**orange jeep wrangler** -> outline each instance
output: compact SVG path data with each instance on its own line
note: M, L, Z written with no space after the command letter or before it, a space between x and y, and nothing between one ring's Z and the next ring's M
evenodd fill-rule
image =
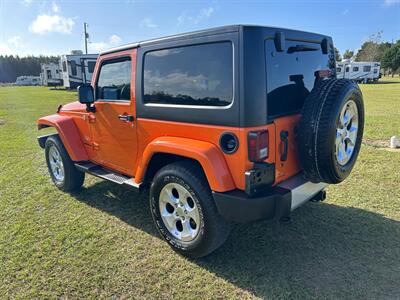
M79 101L60 106L57 113L38 119L38 128L55 127L58 133L39 137L39 144L44 149L50 176L57 187L66 192L77 190L82 186L86 173L136 188L150 187L150 208L156 228L174 250L188 257L203 257L223 244L229 234L231 222L246 222L258 220L288 218L293 210L309 200L324 200L326 185L339 183L349 175L357 159L363 134L364 112L362 95L356 83L343 79L336 79L334 47L330 37L318 34L270 27L236 25L216 28L136 43L105 51L99 55L91 85L83 85L78 88Z

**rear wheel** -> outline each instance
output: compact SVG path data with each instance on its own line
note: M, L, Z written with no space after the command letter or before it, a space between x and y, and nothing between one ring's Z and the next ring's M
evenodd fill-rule
M84 173L77 170L73 162L70 158L63 144L58 136L51 136L46 140L45 147L45 151L46 161L51 178L54 184L61 190L68 192L75 191L81 188L84 181L85 175Z
M188 161L181 161L166 166L159 170L155 176L150 189L150 206L153 219L157 228L162 236L174 250L183 255L193 258L201 257L210 253L222 245L228 237L230 230L230 224L224 220L218 213L212 197L212 194L202 170L195 164Z

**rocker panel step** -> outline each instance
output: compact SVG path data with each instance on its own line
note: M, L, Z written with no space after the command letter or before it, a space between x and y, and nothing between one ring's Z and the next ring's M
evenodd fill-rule
M83 172L85 172L95 176L118 184L126 184L132 186L139 189L139 185L134 182L132 177L127 176L111 170L103 167L92 162L85 161L87 162L79 162L75 163L75 167L79 170Z

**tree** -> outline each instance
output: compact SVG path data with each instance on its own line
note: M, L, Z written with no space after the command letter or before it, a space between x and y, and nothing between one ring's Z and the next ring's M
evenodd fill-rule
M15 82L17 77L25 75L30 75L39 76L41 69L40 67L42 63L49 63L51 62L58 63L59 58L55 56L41 56L37 57L31 56L24 57L14 56L0 56L0 82Z
M335 59L336 61L340 61L342 60L339 50L335 47L334 46Z
M382 35L383 31L380 31L376 33L371 35L370 36L368 40L362 44L361 48L357 53L355 57L355 61L381 61L385 50L389 48L391 44L387 42L383 43L381 42L382 38Z
M351 51L347 49L347 51L346 49L343 55L343 58L346 59L351 59L354 55L354 51Z
M390 69L393 77L394 73L399 70L400 66L400 40L395 44L394 44L384 52L384 54L382 58L381 65L384 69Z

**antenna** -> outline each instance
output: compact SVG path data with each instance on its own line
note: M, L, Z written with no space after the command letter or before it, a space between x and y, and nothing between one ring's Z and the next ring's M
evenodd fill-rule
M85 48L85 53L88 54L88 50L87 46L89 37L89 33L87 31L88 24L85 21L84 23L84 32Z

